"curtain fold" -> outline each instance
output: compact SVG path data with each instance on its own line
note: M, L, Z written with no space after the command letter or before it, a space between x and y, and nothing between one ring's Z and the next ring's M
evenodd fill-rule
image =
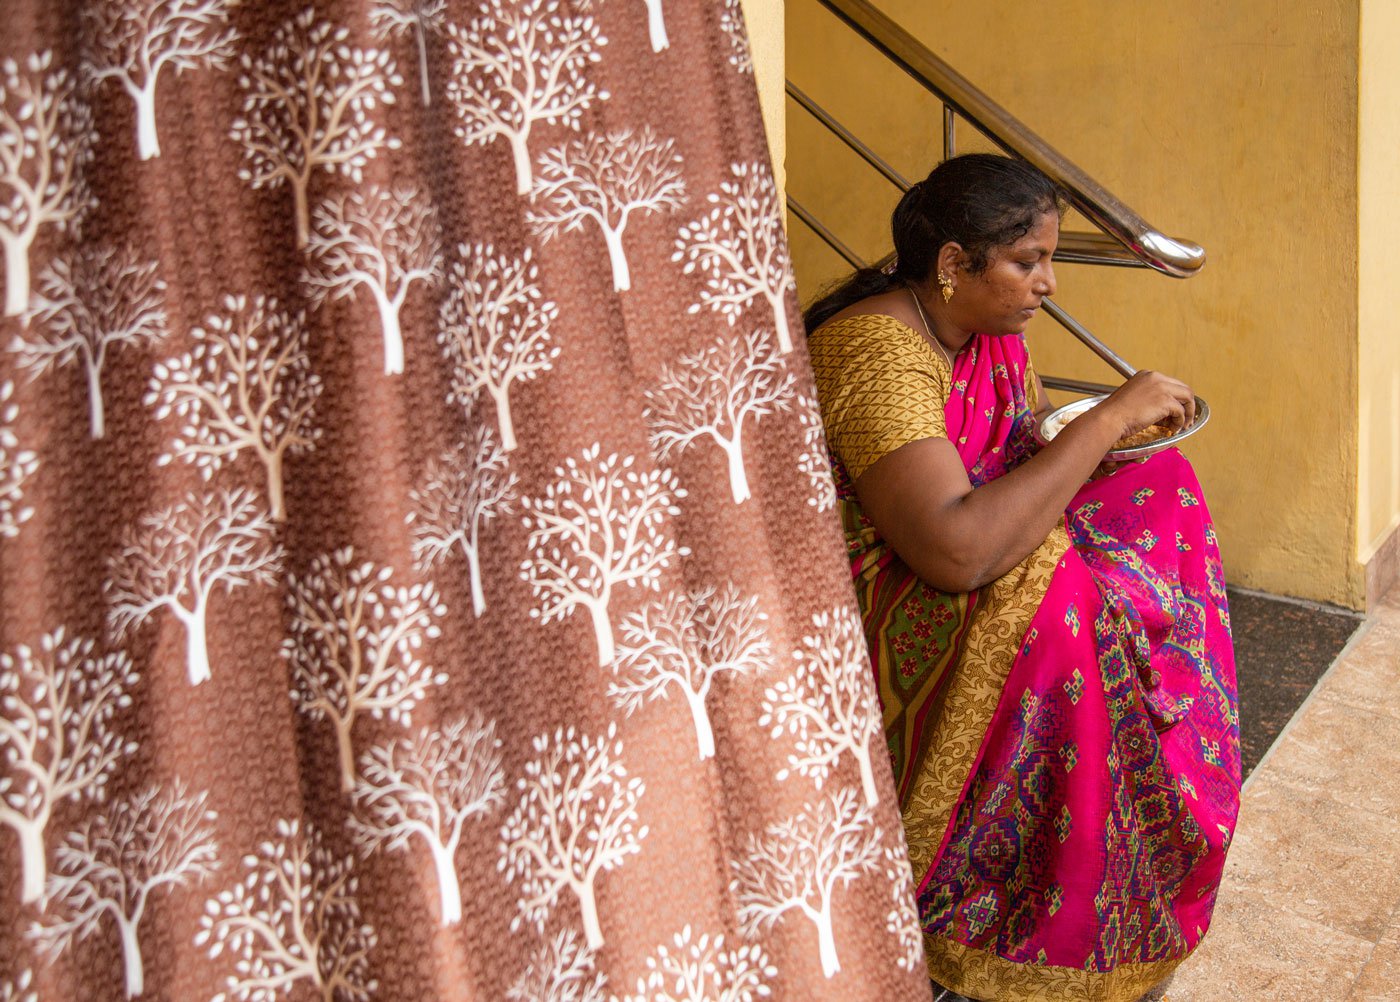
M0 226L5 292L0 355L0 999L355 1000L909 999L929 997L906 850L833 504L834 498L738 3L599 0L65 0L11 0L0 50Z

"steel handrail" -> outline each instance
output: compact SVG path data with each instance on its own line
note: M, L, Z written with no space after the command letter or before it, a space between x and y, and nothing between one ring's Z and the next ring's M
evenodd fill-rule
M817 0L945 104L945 148L951 147L951 133L947 120L951 108L1002 149L1035 165L1063 188L1072 206L1147 266L1172 277L1185 278L1197 273L1205 261L1205 252L1198 244L1163 234L985 94L867 0Z

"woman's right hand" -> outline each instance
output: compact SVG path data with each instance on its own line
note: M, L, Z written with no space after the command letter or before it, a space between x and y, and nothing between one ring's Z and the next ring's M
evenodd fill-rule
M1158 372L1144 370L1136 373L1093 410L1108 419L1120 425L1115 441L1158 423L1164 423L1176 429L1188 427L1194 422L1196 408L1194 395L1190 387L1182 381Z

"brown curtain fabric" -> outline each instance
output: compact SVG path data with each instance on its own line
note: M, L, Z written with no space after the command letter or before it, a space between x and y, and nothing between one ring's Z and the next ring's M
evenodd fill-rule
M864 999L927 998L906 854L836 523L804 347L738 4L645 0L266 0L8 0L0 65L0 225L6 301L0 350L0 901L0 999Z

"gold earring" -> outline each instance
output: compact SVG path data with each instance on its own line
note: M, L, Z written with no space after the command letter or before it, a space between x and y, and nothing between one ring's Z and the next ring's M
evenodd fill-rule
M940 287L943 300L946 304L950 302L954 292L953 286L950 278L941 271L939 271L935 279Z

